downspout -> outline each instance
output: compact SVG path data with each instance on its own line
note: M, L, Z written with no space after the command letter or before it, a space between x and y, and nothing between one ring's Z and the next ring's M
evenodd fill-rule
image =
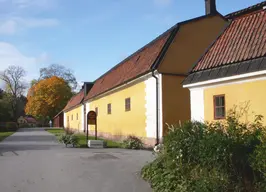
M156 144L154 145L158 145L160 143L159 136L159 81L158 77L154 74L154 69L152 72L152 77L154 77L156 81Z

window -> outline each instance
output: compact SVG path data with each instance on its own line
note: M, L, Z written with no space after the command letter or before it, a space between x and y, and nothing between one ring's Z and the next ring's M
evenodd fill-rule
M73 120L73 113L71 116L71 120Z
M98 107L96 107L95 110L96 115L98 116Z
M107 106L107 114L111 114L111 105L110 102Z
M224 119L225 117L225 95L216 95L218 96L214 96L214 119Z
M126 98L125 101L125 111L130 111L131 109L131 102L130 98Z
M78 112L76 115L76 120L78 120Z
M67 120L69 123L69 116L67 116Z

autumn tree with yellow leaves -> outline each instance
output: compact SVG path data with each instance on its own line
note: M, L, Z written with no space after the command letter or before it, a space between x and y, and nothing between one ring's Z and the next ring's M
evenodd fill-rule
M51 118L53 117L64 108L68 101L72 96L71 88L67 82L62 78L56 76L52 76L52 77L45 79L41 80L37 83L35 84L29 89L27 97L28 102L27 103L25 109L26 114L32 115L38 118L38 117L43 119L46 118Z

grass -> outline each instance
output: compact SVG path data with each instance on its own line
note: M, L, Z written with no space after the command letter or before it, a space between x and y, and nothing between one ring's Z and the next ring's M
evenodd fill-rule
M5 138L13 134L15 132L0 132L0 141L4 140Z
M106 142L107 149L108 148L122 148L122 143L117 142L110 140L106 140L102 138L99 138L98 136L98 140L102 140ZM77 147L81 148L85 148L87 147L86 136L87 135L81 134L76 134L76 135L78 138L78 145ZM65 132L64 129L44 129L47 131L55 135L55 136L59 136L59 135L64 133ZM93 136L89 136L88 138L89 140L93 140L96 138Z
M56 136L58 136L66 131L62 130L64 129L45 129L46 131L55 135Z
M108 140L101 138L98 137L97 139L100 140L102 140L106 142L107 149L108 148L122 148L122 143L113 141L112 140ZM79 146L82 148L86 148L87 146L86 139L86 135L81 134L77 134L77 135L79 139ZM96 138L93 136L89 136L88 138L89 140L93 140Z

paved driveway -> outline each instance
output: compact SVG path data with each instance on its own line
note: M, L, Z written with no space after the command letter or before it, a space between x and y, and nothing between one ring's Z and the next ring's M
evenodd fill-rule
M32 129L21 129L17 132L0 143L0 191L7 192L148 192L152 191L147 183L140 178L139 172L141 168L146 162L152 160L152 152L117 149L79 149L67 148L57 143L54 136L40 128Z

